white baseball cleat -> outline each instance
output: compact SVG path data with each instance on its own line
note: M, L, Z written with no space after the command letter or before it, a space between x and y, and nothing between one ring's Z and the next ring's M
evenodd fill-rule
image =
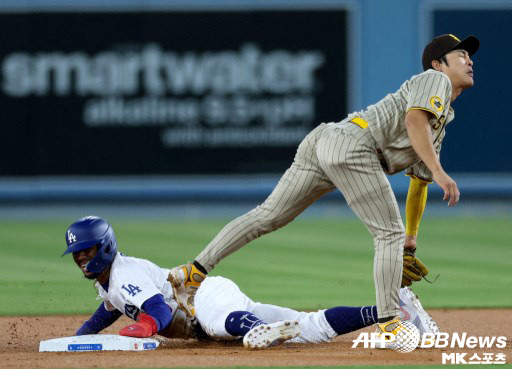
M246 334L243 339L243 343L246 348L253 349L259 349L279 345L286 341L299 336L300 332L298 321L292 320L287 320L268 324L263 324L255 327Z
M400 289L399 299L400 297L400 316L403 321L411 321L418 329L422 338L425 333L433 334L435 337L441 332L436 322L424 309L419 299L409 287L405 287Z

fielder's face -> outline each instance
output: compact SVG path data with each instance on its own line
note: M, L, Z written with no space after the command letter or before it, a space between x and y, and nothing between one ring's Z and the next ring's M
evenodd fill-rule
M466 50L454 50L446 54L447 64L440 63L441 71L448 75L454 88L463 90L471 87L474 85L473 74L473 63Z
M85 278L90 279L95 279L92 274L92 273L87 270L86 267L87 263L93 259L96 256L97 252L97 246L93 246L89 248L81 251L75 252L73 252L73 258L75 262L83 272Z

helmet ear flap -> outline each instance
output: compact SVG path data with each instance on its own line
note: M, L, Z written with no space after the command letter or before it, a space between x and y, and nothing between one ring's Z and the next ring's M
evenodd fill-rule
M105 253L109 254L111 251L112 242L111 239L105 248Z

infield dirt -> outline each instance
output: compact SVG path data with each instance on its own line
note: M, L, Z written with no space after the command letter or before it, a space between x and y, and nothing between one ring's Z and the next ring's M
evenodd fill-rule
M62 353L38 353L39 341L58 337L71 336L88 316L62 316L0 317L0 368L115 368L204 367L249 366L307 366L368 365L430 365L441 364L442 353L459 352L467 352L466 360L475 353L482 359L484 353L505 353L507 363L512 362L512 309L439 309L429 311L445 333L466 332L471 336L507 336L507 344L506 348L496 348L418 349L406 354L385 350L359 348L351 348L352 342L360 331L338 337L334 342L321 344L288 344L259 351L246 350L239 342L200 342L193 340L164 340L156 351L136 352ZM114 333L131 322L124 317L102 333ZM366 331L374 331L372 327Z

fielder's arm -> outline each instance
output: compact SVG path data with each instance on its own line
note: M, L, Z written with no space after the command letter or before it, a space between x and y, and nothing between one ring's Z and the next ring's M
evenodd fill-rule
M419 178L413 175L410 175L410 183L406 203L406 236L404 248L413 252L416 250L416 240L422 216L424 212L426 204L428 189L428 185L430 182Z
M411 176L409 189L406 204L406 237L404 247L404 256L402 282L402 287L409 286L415 281L419 281L429 273L428 268L415 256L416 248L416 239L421 219L425 208L427 196L427 187L430 182L419 178L412 174L408 174Z
M423 162L432 173L434 181L443 189L444 193L443 200L448 200L448 205L453 206L457 204L459 199L460 194L456 182L444 172L434 148L431 128L429 122L429 113L422 110L413 109L407 112L405 119L405 124L411 144L413 148Z

